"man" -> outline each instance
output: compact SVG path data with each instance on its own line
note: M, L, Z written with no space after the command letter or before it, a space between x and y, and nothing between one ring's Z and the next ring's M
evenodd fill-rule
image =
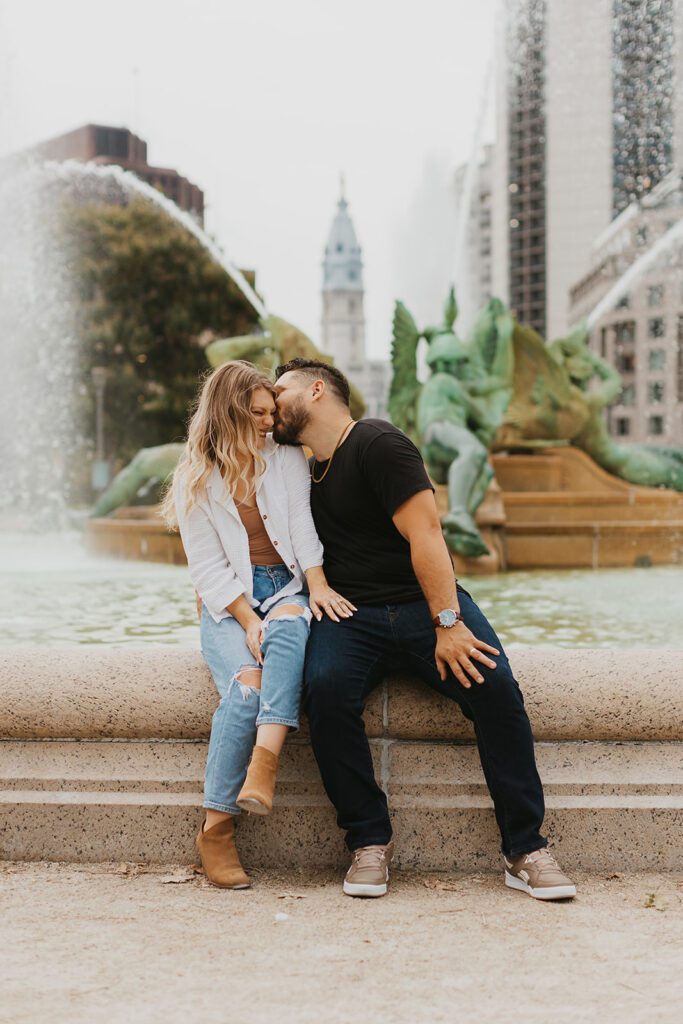
M344 882L344 893L355 896L380 896L386 893L393 846L386 796L376 782L362 714L367 694L399 663L442 695L457 701L465 715L474 722L480 757L502 839L506 884L543 900L575 896L576 889L548 852L540 830L544 814L543 791L535 764L533 739L521 692L491 625L464 589L456 586L450 555L444 542L432 488L418 450L400 430L382 420L351 420L348 381L338 370L315 360L294 359L277 369L275 440L284 444L304 444L313 450L311 496L312 515L324 547L324 569L330 585L347 599L332 602L338 623L320 615L313 622L307 650L303 701L309 719L312 743L324 785L353 858Z

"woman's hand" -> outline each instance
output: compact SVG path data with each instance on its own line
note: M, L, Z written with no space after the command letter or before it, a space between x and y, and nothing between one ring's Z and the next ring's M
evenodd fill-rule
M341 618L349 618L357 608L350 602L330 587L326 581L309 586L309 602L311 611L319 622L322 618L324 613L335 622L339 622Z
M261 649L261 645L263 637L263 622L260 618L256 617L252 620L250 620L245 629L247 645L252 655L259 665L263 665L264 659Z

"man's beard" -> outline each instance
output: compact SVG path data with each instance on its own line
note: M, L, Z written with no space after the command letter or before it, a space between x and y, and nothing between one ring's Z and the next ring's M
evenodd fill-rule
M278 412L273 429L273 437L276 442L283 445L296 446L301 444L301 434L310 421L310 414L306 409L301 398L286 412L286 419Z

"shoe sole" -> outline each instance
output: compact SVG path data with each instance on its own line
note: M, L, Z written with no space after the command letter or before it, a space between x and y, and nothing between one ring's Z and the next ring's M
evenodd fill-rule
M346 895L360 897L380 897L386 895L388 888L387 882L377 885L350 883L345 880L343 884L343 891Z
M576 885L561 886L557 886L549 888L538 888L534 889L522 880L510 874L506 871L505 874L505 885L516 890L524 892L533 898L541 900L551 900L572 898L576 896Z
M231 890L242 890L251 888L252 883L250 882L232 886L223 885L219 883L214 882L209 878L203 865L198 865L196 864L192 866L195 873L203 875L212 885L219 888L223 888Z
M251 814L262 816L267 815L271 813L271 809L254 798L237 799L237 806L241 809Z

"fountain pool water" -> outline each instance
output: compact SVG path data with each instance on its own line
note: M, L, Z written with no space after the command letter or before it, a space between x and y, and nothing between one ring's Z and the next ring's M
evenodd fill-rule
M86 555L78 533L47 535L0 532L0 645L51 645L104 644L116 646L143 644L167 644L198 647L199 641L193 590L186 567L92 558ZM506 647L683 648L683 567L635 569L528 571L462 581L492 621Z

